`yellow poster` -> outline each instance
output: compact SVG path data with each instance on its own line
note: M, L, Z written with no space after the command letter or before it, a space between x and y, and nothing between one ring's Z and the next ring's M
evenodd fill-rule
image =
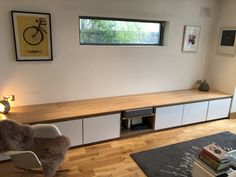
M34 13L18 12L12 12L13 18L14 29L15 41L17 57L17 60L33 61L34 60L52 60L51 38L50 23L50 14L38 14Z

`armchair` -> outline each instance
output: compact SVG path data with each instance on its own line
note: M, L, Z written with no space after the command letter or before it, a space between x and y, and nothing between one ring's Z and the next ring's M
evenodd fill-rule
M64 158L67 151L70 146L70 142L69 139L62 135L59 130L55 125L51 124L39 124L30 126L26 125L19 124L13 121L8 120L4 120L0 122L0 152L1 154L10 156L16 168L24 170L22 176L24 176L28 171L37 170L42 170L45 177L50 177L54 176Z

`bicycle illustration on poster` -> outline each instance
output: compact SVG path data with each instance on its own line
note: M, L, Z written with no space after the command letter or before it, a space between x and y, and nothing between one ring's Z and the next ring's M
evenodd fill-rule
M13 30L14 34L15 45L16 53L16 60L19 61L44 61L53 60L52 50L51 23L50 14L48 13L25 12L18 11L12 11Z

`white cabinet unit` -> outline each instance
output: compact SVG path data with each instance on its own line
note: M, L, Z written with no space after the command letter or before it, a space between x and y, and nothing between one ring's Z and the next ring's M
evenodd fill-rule
M10 158L10 156L6 156L0 155L0 161L9 160Z
M82 119L78 119L78 120L65 121L56 123L54 124L58 127L62 134L63 135L67 136L70 140L71 142L71 146L76 146L81 145L83 144L83 140Z
M186 104L184 105L183 122L182 124L184 125L194 123L206 121L207 112L208 108L208 101L204 101L206 102L201 102Z
M183 110L184 106L182 105L177 105L175 106L171 106L156 108L155 126L155 130L156 130L173 127L178 126L180 126L182 123Z
M109 115L101 116L90 118L85 118L83 123L84 127L84 144L86 144L100 141L105 140L116 138L120 137L120 114L111 114Z
M231 98L226 98L228 99L222 99L209 101L209 106L208 111L207 120L212 120L221 118L228 117L230 108L231 100Z

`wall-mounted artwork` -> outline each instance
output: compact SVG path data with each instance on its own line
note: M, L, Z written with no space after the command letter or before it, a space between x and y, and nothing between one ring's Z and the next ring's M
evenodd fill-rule
M236 27L234 28L232 27L226 28L225 27L220 29L220 34L217 50L218 53L221 54L232 56L234 56L236 51Z
M202 29L198 26L188 26L187 24L184 28L184 37L182 47L182 52L197 52L199 39L200 35L200 30Z
M16 60L19 61L46 61L53 60L52 47L51 23L50 13L23 12L21 11L12 11L13 30L14 34L15 45L16 55Z

